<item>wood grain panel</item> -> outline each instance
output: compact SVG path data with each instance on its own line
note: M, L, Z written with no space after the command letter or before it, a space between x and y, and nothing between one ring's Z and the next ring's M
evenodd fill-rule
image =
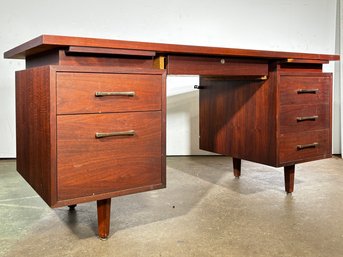
M50 104L54 99L54 88L50 81L50 71L49 67L42 67L16 72L16 124L17 146L17 170L23 177L33 188L51 207L52 203L52 193L55 191L52 177L55 173L55 168L54 164L55 158L55 140L54 119L55 115L53 107L51 110Z
M131 111L140 111L161 110L162 77L160 75L124 74L108 74L86 73L57 73L57 110L58 114L85 113L95 113ZM95 97L96 91L107 92L124 92L131 91L135 92L135 96L113 96Z
M240 49L217 47L195 46L186 45L166 44L145 42L141 42L117 40L90 38L65 36L49 35L42 35L7 51L4 55L5 58L24 58L27 56L51 49L56 48L60 48L72 46L93 47L99 47L121 49L127 49L149 51L154 51L157 53L184 54L194 54L220 56L231 56L250 57L276 59L286 59L290 58L299 59L324 60L339 60L339 55L312 54L304 53L284 52Z
M308 105L284 105L280 107L280 133L283 134L285 133L300 132L312 130L317 130L321 129L330 128L330 108L329 104L310 104ZM296 119L299 117L310 117L312 116L318 116L318 118L300 121Z
M226 76L264 76L268 75L268 63L265 61L263 61L244 59L231 58L205 57L177 56L168 56L167 73L170 74L193 75L200 75L217 76L221 75Z
M276 133L275 128L276 124L275 101L275 88L271 83L272 77L267 81L241 80L235 80L208 78L201 77L200 85L204 89L200 89L200 149L231 156L235 158L248 160L271 165L276 165Z
M67 66L92 66L113 67L117 67L140 68L153 68L153 57L145 56L146 57L139 56L135 56L127 55L129 56L121 55L114 55L83 53L70 53L66 54L64 50L59 51L59 64Z
M325 103L328 104L330 100L329 96L331 85L331 77L328 73L323 76L318 75L316 76L300 76L302 75L294 76L286 76L281 75L280 80L280 105L303 104ZM315 89L319 91L317 93L299 94L297 91L301 89Z
M299 133L288 133L280 136L280 144L279 161L280 165L287 165L307 161L326 158L331 157L331 141L329 129L324 129L326 130L307 131ZM302 149L297 149L298 145L312 144L313 143L318 143L319 145L315 147L308 148Z
M161 111L150 112L78 115L64 115L58 116L57 122L58 130L57 138L58 166L58 199L63 200L135 188L151 185L162 185L162 175L161 162L162 152ZM128 130L135 130L136 136L121 136L98 139L95 138L95 132L102 132L127 131Z

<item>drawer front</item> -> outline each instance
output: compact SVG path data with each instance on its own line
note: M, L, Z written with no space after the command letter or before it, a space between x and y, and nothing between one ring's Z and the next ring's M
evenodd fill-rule
M285 133L300 132L312 130L316 130L330 128L330 108L329 104L322 104L318 105L312 104L314 105L284 105L280 107L280 133L283 134Z
M280 135L279 150L279 163L281 164L291 162L297 162L304 161L312 159L329 157L331 154L331 148L329 128L324 130L320 130L304 132L300 133L291 133Z
M281 105L300 104L314 104L323 103L327 104L330 100L331 80L331 76L281 76L280 83L280 90L279 88L280 96L280 101Z
M103 114L75 115L62 115L57 117L57 170L58 200L64 200L124 190L129 189L161 184L162 174L161 162L162 158L161 143L162 143L161 126L161 111L153 112L139 112ZM134 130L134 135L120 135L100 138L96 138L95 133L100 132L108 133L111 132L122 132Z
M144 111L161 110L162 75L126 74L109 74L87 73L57 73L57 114L97 113L135 111ZM105 93L116 93L116 95L104 96L96 96L96 92Z
M186 56L168 56L167 69L168 74L187 75L202 75L217 76L215 75L224 76L268 76L268 61L262 61L252 60L240 58L200 57Z

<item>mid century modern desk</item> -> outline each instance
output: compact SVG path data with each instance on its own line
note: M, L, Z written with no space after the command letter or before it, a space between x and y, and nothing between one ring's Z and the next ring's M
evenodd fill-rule
M106 238L109 233L111 197L162 188L166 185L165 125L166 111L166 74L200 75L200 148L209 151L233 157L234 176L239 177L241 172L241 159L278 167L284 167L285 189L287 193L293 192L295 164L308 161L331 157L331 96L332 74L322 72L322 65L340 57L336 55L310 54L162 44L46 35L42 35L5 53L5 58L26 58L26 70L16 72L17 170L44 200L50 207L73 206L81 202L97 201L99 238Z

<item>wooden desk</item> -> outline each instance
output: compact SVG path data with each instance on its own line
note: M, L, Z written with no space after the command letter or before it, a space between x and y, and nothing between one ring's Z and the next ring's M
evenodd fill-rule
M165 83L167 74L177 74L200 75L200 136L200 148L209 151L233 157L234 176L239 177L241 173L241 159L278 167L284 167L285 189L287 193L293 192L295 164L308 161L331 157L331 109L332 74L322 72L322 65L340 57L336 55L309 54L190 46L42 35L5 53L5 58L25 58L27 69L16 73L17 166L17 170L45 201L51 207L69 206L73 208L80 202L97 201L99 238L106 238L109 233L111 197L161 188L166 186L165 136L166 98Z

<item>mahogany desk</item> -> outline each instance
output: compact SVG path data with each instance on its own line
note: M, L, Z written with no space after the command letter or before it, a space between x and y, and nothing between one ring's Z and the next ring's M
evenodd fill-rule
M165 125L166 111L166 74L200 75L200 132L200 148L209 151L233 157L234 176L239 177L241 172L241 159L278 167L284 167L285 189L287 193L293 192L295 164L308 161L331 157L331 110L332 74L322 72L322 65L332 60L340 60L338 55L308 54L177 45L46 35L42 35L5 53L4 58L26 58L26 70L16 72L17 170L44 200L51 207L69 206L73 208L79 203L97 200L99 238L107 238L109 233L111 197L162 188L166 185Z

